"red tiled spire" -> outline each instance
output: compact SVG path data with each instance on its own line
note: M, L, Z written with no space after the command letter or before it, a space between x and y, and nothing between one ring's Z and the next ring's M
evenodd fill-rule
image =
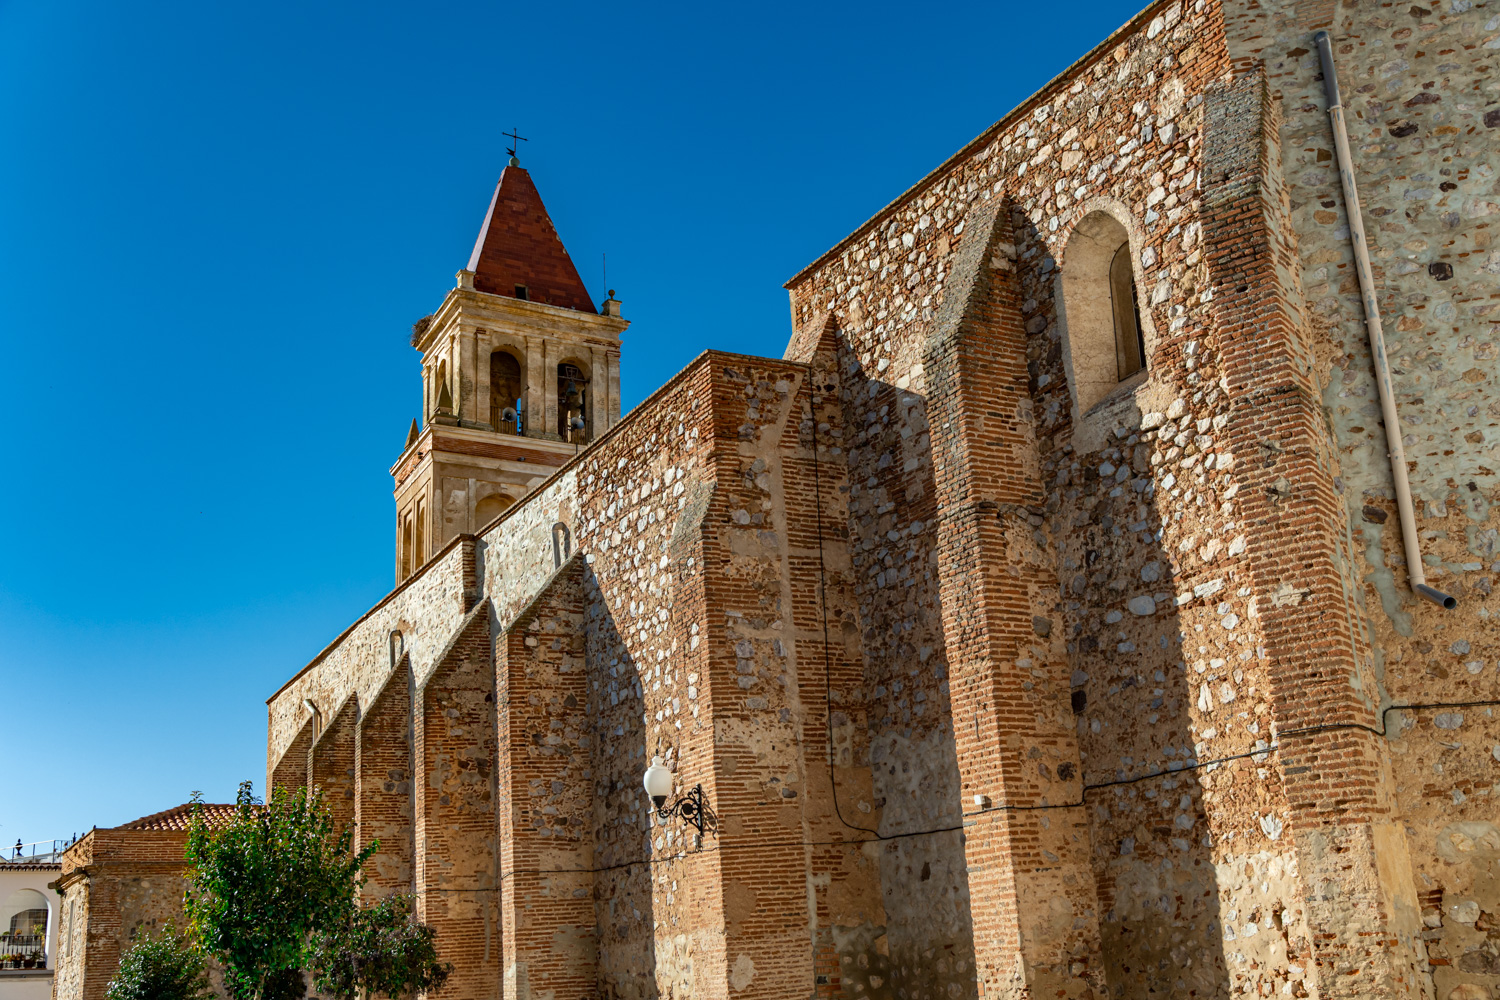
M525 298L550 305L594 313L598 312L558 235L527 171L513 164L503 170L467 267L474 272L474 287L481 292L518 298L517 285L526 287Z

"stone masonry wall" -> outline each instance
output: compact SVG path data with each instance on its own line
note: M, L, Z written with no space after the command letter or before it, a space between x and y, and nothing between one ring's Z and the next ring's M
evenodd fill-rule
M356 739L360 710L356 695L350 695L333 715L312 747L309 774L310 787L322 791L324 805L335 822L341 825L354 823L356 816Z
M1350 526L1351 568L1360 619L1375 658L1380 714L1411 862L1413 883L1434 995L1468 1000L1500 992L1500 953L1489 929L1500 906L1493 878L1495 747L1500 738L1492 702L1500 698L1500 637L1493 594L1497 562L1497 437L1500 379L1500 255L1493 243L1500 208L1497 56L1500 52L1500 8L1461 0L1444 3L1333 5L1314 23L1285 2L1233 13L1229 18L1236 59L1261 61L1281 110L1284 166L1310 325L1318 334L1316 376L1334 443L1339 498ZM1312 28L1330 30L1372 258L1429 583L1459 598L1452 612L1416 600L1409 592L1378 403ZM1480 705L1395 711L1390 706L1463 702Z
M594 979L605 996L780 996L815 979L821 995L889 995L877 851L863 829L841 823L831 795L827 733L835 733L841 794L851 815L875 814L867 761L862 683L843 529L841 407L832 347L818 355L823 388L816 393L803 364L707 354L472 544L478 588L438 581L437 572L463 569L440 556L418 579L441 620L452 614L444 599L483 595L503 684L518 682L511 648L544 619L557 632L556 608L539 618L538 592L555 585L558 561L582 567L581 639L589 710L564 705L553 721L580 716L556 735L589 761L533 788L514 742L496 774L498 802L540 795L540 817L566 816L590 837L569 852L572 864L524 861L539 850L536 828L515 825L513 804L495 830L499 869L484 869L481 827L463 833L442 817L457 808L465 831L482 808L474 791L443 792L466 769L440 760L470 758L447 715L424 702L415 722L415 882L422 912L444 919L453 952L488 965L496 939L520 956L526 936L525 903L503 893L541 878L560 884L574 870L592 890L598 949ZM273 719L303 690L359 692L381 679L383 692L362 720L354 756L358 801L389 836L401 836L399 672L339 644L272 700ZM654 821L639 790L640 775L655 753L677 770L679 791L700 783L725 822L700 845L680 821ZM533 944L531 956L504 969L511 990L538 989L535 968L556 979L549 955L562 946L570 974L581 974L585 942ZM498 733L528 732L523 701L502 695ZM496 879L510 919L483 924L484 879ZM428 635L429 621L394 620L404 627L387 654L418 659L406 633ZM574 806L580 779L594 786L586 821ZM478 617L459 629L452 650L468 650ZM380 881L383 892L399 887L400 854ZM388 600L365 620L391 619ZM380 632L362 623L343 640ZM823 709L830 699L842 708L833 719ZM455 924L455 907L472 910Z
M103 1000L122 953L137 937L157 934L169 922L182 926L186 832L95 830L67 850L59 882L64 885L59 913L72 908L78 938L68 941L54 980L54 995L62 1000Z
M580 543L586 555L586 655L595 738L595 910L599 933L598 985L602 997L686 996L724 977L722 932L714 932L723 911L717 855L686 851L679 824L656 825L641 789L641 774L658 754L676 771L679 790L700 782L714 796L711 701L701 664L706 634L701 526L714 485L712 410L707 390L714 377L714 363L700 359L595 448L596 461L580 475Z
M440 960L453 963L454 973L438 994L442 999L497 995L501 979L501 930L497 895L496 762L496 707L487 604L476 605L435 663L432 673L417 690L414 705L413 753L415 776L413 849L418 917L436 929Z
M356 844L360 850L378 841L379 848L365 868L366 880L363 893L368 899L415 891L412 850L413 824L412 696L409 657L403 657L393 674L360 719L355 737Z
M1277 230L1276 137L1267 135L1257 77L1234 74L1217 5L1158 4L790 284L798 327L789 354L833 313L859 370L904 392L911 402L899 410L882 399L853 420L894 425L891 439L929 433L934 394L964 388L934 385L928 353L967 239L988 239L991 199L1010 199L1014 233L999 255L1015 259L1029 370L1028 393L1046 496L1009 531L1035 533L1061 580L1054 608L1034 611L1037 638L1063 635L1077 726L1108 988L1119 996L1183 990L1306 990L1315 977L1295 854L1283 833L1291 818L1266 754L1195 768L1199 760L1235 756L1271 743L1273 679L1307 667L1306 650L1266 650L1257 621L1273 595L1258 595L1252 560L1277 548L1268 532L1297 530L1268 523L1252 538L1244 529L1237 469L1264 456L1231 422L1235 408L1219 353L1280 315L1288 316L1287 364L1307 370L1309 353L1295 313L1254 312L1253 295L1296 296L1281 249L1256 234ZM1108 212L1130 236L1152 368L1087 413L1076 413L1069 393L1066 306L1057 298L1071 229L1090 212ZM1206 264L1205 229L1269 276L1262 294ZM1329 547L1315 556L1337 585L1341 518L1317 530ZM1348 615L1343 593L1333 593L1316 614ZM1227 183L1249 183L1227 200L1207 197ZM1316 463L1320 445L1315 434L1300 445ZM952 612L925 600L935 622ZM1297 413L1317 415L1303 391ZM1241 335L1220 318L1249 321ZM1357 641L1342 654L1355 670Z
M461 537L272 698L269 765L281 781L307 771L311 734L301 699L384 714L353 751L359 808L403 831L399 695L427 682L450 641L498 673L500 755L490 794L510 808L484 830L481 683L414 718L417 891L474 890L456 948L489 964L504 949L508 994L557 988L604 997L1383 996L1473 1000L1500 995L1500 825L1491 808L1500 753L1500 641L1493 623L1500 250L1490 246L1500 132L1500 17L1476 0L1390 4L1300 0L1163 2L1149 8L789 283L795 328L784 361L706 354L477 538ZM1312 31L1326 24L1335 40L1431 582L1460 598L1454 612L1415 602L1407 582ZM1078 289L1093 231L1128 239L1148 364L1094 405L1077 405L1080 364L1100 344ZM674 770L679 793L700 784L721 821L707 836L647 809L639 777L656 754ZM448 809L463 814L463 845L421 844Z
M593 857L595 737L588 709L588 685L584 656L582 557L574 555L557 572L551 585L516 619L496 643L495 666L499 718L497 815L502 868L506 876L501 884L505 995L519 999L560 993L579 997L594 993L597 959L592 865Z

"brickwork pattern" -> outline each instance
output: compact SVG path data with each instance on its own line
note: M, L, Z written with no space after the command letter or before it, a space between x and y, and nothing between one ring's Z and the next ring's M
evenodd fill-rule
M525 286L528 300L590 312L597 311L542 202L528 171L514 165L503 168L469 268L474 272L474 289L491 294L518 297L516 286Z
M188 833L177 830L149 830L95 829L68 849L62 859L59 912L65 914L72 931L62 948L53 984L56 1000L103 1000L108 984L118 967L120 955L138 936L158 933L168 921L181 925L181 904L186 885L184 853Z
M440 960L454 964L454 973L436 997L496 996L501 982L501 938L495 894L497 854L495 815L495 700L488 604L480 603L468 615L415 697L413 750L418 773L413 804L417 916L436 930Z
M1382 728L1395 738L1377 742L1391 775L1398 829L1374 847L1385 860L1410 852L1409 886L1396 897L1402 935L1420 936L1433 996L1476 996L1500 986L1486 915L1500 905L1488 887L1488 844L1498 842L1486 810L1496 764L1491 751L1500 736L1491 707L1386 713L1384 705L1491 701L1499 698L1500 643L1493 625L1497 546L1495 435L1500 418L1495 299L1500 292L1492 221L1498 203L1494 146L1500 115L1493 114L1496 30L1494 5L1434 3L1332 9L1329 20L1353 152L1429 581L1461 601L1451 613L1418 601L1409 592L1361 306L1315 47L1295 6L1281 3L1225 13L1237 62L1261 66L1283 116L1279 126L1288 215L1297 236L1297 258L1289 265L1304 289L1307 324L1316 334L1312 380L1329 434L1332 501L1345 511L1351 596L1374 659Z
M1052 613L1058 586L1045 537L1038 546L1033 521L1041 519L1043 497L1024 358L1025 342L1009 205L1001 203L969 217L976 237L966 245L953 271L954 294L946 300L924 359L931 394L939 526L939 574L955 717L974 721L955 730L962 800L982 805L966 818L970 894L991 902L984 915L975 919L974 939L980 995L1059 994L1100 997L1105 991L1086 824L1080 811L1036 812L1033 807L1079 802L1083 772L1069 704L1069 666L1058 644L1035 626Z
M497 815L504 880L501 885L505 996L519 998L557 993L584 998L595 996L597 955L592 866L594 736L588 710L588 682L584 658L582 559L576 555L563 565L552 583L496 642L495 668L499 718Z
M355 738L356 811L355 816L357 850L378 843L378 850L365 868L364 897L372 899L394 894L409 894L415 891L412 850L413 840L412 693L409 658L404 656L384 687L360 718Z
M324 806L338 827L354 824L356 816L356 733L359 722L360 709L357 696L351 695L331 718L311 749L309 768L309 788L322 793Z

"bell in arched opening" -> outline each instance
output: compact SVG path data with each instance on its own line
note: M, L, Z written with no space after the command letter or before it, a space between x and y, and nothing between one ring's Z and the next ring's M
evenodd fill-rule
M558 433L564 441L576 444L587 443L590 439L590 423L588 415L588 377L578 365L571 363L563 363L558 365Z
M521 402L524 381L520 361L509 352L497 350L490 355L489 371L490 377L490 423L493 430L517 435L524 434L524 412Z

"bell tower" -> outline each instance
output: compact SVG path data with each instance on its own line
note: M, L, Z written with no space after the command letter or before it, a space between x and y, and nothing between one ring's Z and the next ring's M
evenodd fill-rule
M530 175L513 155L501 174L470 257L437 311L414 324L410 343L422 355L423 407L421 419L413 421L403 452L392 468L397 515L396 582L415 572L454 535L482 529L620 419L619 380L620 337L628 325L613 294L597 309L554 227Z

